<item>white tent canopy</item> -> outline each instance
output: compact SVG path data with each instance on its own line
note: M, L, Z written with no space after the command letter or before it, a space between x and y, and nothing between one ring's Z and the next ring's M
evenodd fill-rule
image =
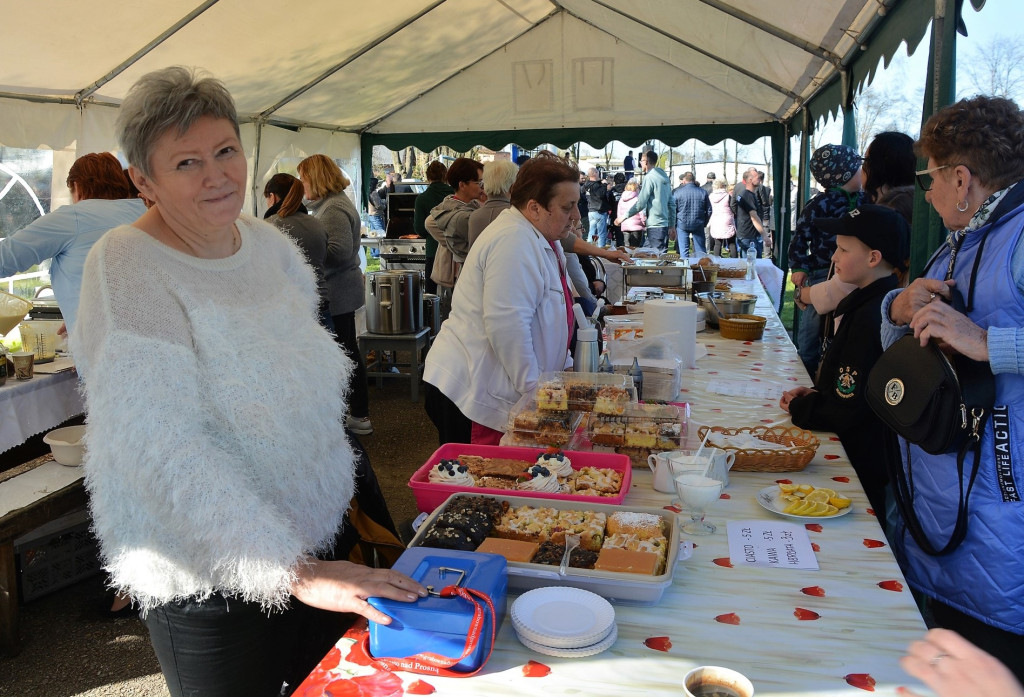
M0 66L0 145L73 151L75 155L117 148L112 131L117 106L141 74L172 64L198 66L224 81L236 100L256 188L281 158L324 152L340 160L357 181L366 143L388 137L416 139L430 133L433 142L497 133L626 129L638 143L643 129L713 125L775 125L790 122L811 100L857 61L890 18L902 13L900 35L888 36L855 81L864 79L905 40L913 49L927 26L933 4L919 0L638 0L626 4L602 0L390 0L386 3L314 0L295 5L255 0L168 0L162 2L42 0L8 6L0 37L6 59Z

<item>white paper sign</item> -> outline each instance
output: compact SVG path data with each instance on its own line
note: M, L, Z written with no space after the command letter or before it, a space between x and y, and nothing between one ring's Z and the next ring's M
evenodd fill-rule
M777 401L784 391L780 384L761 381L757 382L747 381L723 380L719 379L710 381L706 388L710 392L727 396L735 396L772 401Z
M760 520L749 520L745 521L729 521L728 526L728 538L731 564L736 567L740 566L788 569L806 569L817 570L819 567L806 530L802 524Z

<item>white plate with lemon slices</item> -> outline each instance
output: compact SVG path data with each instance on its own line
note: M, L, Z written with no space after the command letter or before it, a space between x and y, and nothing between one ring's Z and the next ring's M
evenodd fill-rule
M795 520L811 521L841 517L853 510L849 500L830 489L820 488L812 488L810 492L806 492L795 500L786 499L786 495L795 495L796 493L782 492L778 484L764 488L757 493L757 501L761 506L770 511ZM832 500L837 500L845 505L840 507L833 505ZM815 491L819 492L816 496Z

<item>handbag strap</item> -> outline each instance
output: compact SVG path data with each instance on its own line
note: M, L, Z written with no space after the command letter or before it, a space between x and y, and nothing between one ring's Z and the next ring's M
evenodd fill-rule
M371 658L371 665L379 669L390 671L401 670L417 673L448 677L469 677L480 671L488 660L493 650L497 620L495 609L491 598L486 594L471 588L453 585L449 585L440 591L440 597L451 598L457 596L469 601L473 606L473 614L469 627L463 653L457 657L449 657L430 652L423 652L406 658L390 657L372 657L369 651L369 632L365 633L361 640L361 647L366 655ZM485 607L492 620L490 624L490 639L486 657L475 670L467 672L453 671L452 667L472 654L478 647L486 620Z
M959 491L957 518L952 532L947 542L941 549L937 549L928 538L913 507L913 475L909 442L905 442L907 470L906 476L901 465L898 451L893 457L886 458L891 479L896 483L893 489L895 500L905 523L915 541L921 549L931 556L940 556L951 553L960 546L966 536L968 517L968 501L980 469L981 435L988 413L983 411L976 419L974 429L971 435L958 452L957 459L957 468ZM968 452L973 452L973 462L966 487L964 483L964 463Z

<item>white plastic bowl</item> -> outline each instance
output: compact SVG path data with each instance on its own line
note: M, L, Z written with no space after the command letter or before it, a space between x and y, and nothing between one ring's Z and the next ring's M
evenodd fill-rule
M66 466L77 466L81 464L85 448L83 439L85 434L86 425L76 425L52 430L43 437L43 441L50 446L55 461Z

